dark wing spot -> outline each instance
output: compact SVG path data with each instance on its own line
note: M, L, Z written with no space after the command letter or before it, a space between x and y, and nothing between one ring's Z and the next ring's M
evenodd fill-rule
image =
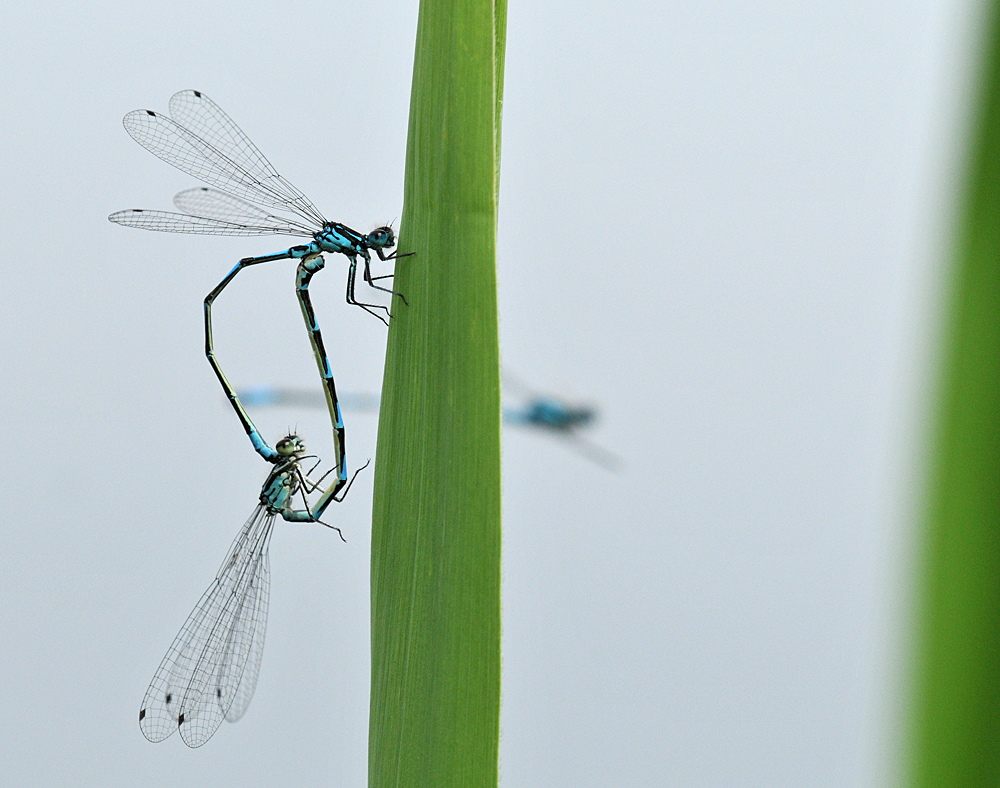
M194 90L196 91L192 91L195 96L199 98L201 98L202 94L198 91Z
M178 726L182 724L183 724L185 715L181 714L178 718Z
M221 688L217 688L216 694L217 692L217 697L220 698L222 697L222 692Z
M165 697L165 701L168 705L172 702L172 695L171 693L167 693Z
M150 110L146 110L147 114L154 117L156 116L156 113Z
M139 715L139 720L140 722L144 719L146 714L146 710L144 708L140 710Z

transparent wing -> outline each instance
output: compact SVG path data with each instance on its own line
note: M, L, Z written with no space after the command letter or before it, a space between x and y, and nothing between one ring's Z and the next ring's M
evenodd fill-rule
M277 217L271 217L272 221L263 219L241 223L185 214L153 210L132 209L113 213L108 217L110 221L126 226L156 231L200 234L234 236L287 235L301 237L307 237L312 234Z
M194 216L247 226L272 226L297 229L302 236L310 236L314 233L308 226L293 219L273 215L251 203L218 190L207 187L194 187L178 193L173 200L176 207L185 213Z
M219 574L229 582L220 583L226 596L215 601L219 614L217 623L205 629L204 643L196 641L194 651L198 657L182 700L178 724L182 738L188 746L197 747L208 741L226 716L239 691L252 649L262 608L258 603L265 589L261 583L270 584L266 553L275 518L259 505L238 538ZM266 599L263 608L266 614Z
M276 174L264 178L254 174L242 163L231 159L212 145L170 118L148 110L137 110L127 114L122 121L126 129L137 142L159 158L186 173L235 196L263 205L290 211L306 221L315 224L317 229L323 224L322 217L308 200L291 197L286 193L288 188L294 189Z
M541 395L536 390L529 386L518 376L512 373L508 368L501 366L501 374L502 388L511 393L516 397L526 400L538 398Z
M275 518L259 505L240 531L214 581L196 605L165 655L144 697L139 715L140 727L147 739L158 743L180 728L182 738L189 747L201 746L214 734L236 696L253 647L256 628L267 608L267 549Z
M199 91L185 90L173 95L169 102L170 117L206 142L260 181L267 190L281 196L282 205L317 222L321 226L325 220L322 215L304 194L281 176L256 146L228 115L209 98Z
M567 444L582 456L610 471L617 473L623 469L625 463L620 456L586 439L574 432L558 436L563 438Z
M234 632L251 633L249 653L245 668L225 717L228 722L236 722L243 717L255 692L261 664L265 639L269 598L269 558L266 551L258 563L256 576L254 580L254 596L245 607ZM215 685L220 688L230 686L233 681L229 675L220 674ZM235 663L223 661L224 666Z

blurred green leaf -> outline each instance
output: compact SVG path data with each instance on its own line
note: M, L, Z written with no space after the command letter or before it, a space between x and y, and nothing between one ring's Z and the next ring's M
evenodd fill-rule
M993 9L984 43L978 113L972 133L955 247L931 469L928 512L921 577L910 783L929 788L1000 786L1000 15Z

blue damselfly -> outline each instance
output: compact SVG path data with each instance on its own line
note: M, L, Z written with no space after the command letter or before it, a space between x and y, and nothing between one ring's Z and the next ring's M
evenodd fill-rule
M405 256L386 252L395 246L395 233L387 224L364 234L336 222L329 222L303 193L281 176L240 128L202 92L188 89L174 94L169 101L170 117L150 110L135 110L123 117L124 126L133 139L162 160L215 188L197 187L180 192L173 200L182 213L136 209L119 211L108 216L113 223L155 231L235 236L283 235L313 238L310 242L273 254L242 258L228 279L245 266L283 259L301 259L325 252L345 254L350 261L346 300L385 321L374 309L390 310L385 306L360 302L355 297L357 257L364 259L363 280L373 288L404 298L400 294L374 283L391 275L372 277L370 249L383 261ZM276 214L263 208L276 209L286 215Z

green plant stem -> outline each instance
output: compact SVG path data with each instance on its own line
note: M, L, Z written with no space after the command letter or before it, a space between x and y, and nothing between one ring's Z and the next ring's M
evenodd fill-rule
M395 298L388 341L379 429L372 531L372 677L369 749L369 785L375 788L464 788L497 785L500 684L500 391L495 256L499 138L505 10L504 0L422 0L419 13L408 137L404 205L399 249L414 255L397 260L394 288L407 296L408 307Z

